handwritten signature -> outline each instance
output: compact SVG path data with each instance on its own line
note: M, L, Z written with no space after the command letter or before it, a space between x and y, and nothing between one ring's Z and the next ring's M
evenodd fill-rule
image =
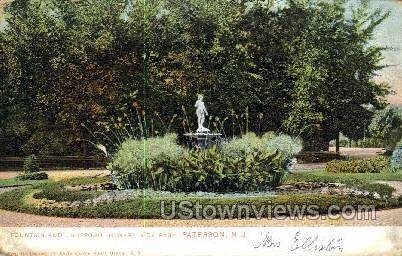
M259 240L253 245L255 249L268 248L281 248L279 247L287 248L291 252L301 251L316 252L332 252L336 251L339 252L343 252L344 249L343 244L343 238L337 237L321 237L318 235L305 234L300 231L298 231L292 235L290 243L285 243L279 239L274 237L269 231L262 235L262 239Z

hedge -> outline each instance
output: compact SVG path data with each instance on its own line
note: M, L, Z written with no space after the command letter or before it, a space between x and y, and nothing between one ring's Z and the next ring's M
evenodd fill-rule
M386 169L389 165L389 159L384 156L378 156L370 159L360 160L334 160L328 163L327 164L325 169L327 172L340 173L378 173Z
M16 178L20 180L44 180L48 179L48 177L47 173L43 172L35 172L31 173L23 173L19 174Z

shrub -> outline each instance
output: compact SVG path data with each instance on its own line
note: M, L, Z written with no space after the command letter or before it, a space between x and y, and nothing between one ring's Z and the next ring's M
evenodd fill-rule
M400 143L398 143L398 144L395 148L392 154L391 159L391 168L393 169L397 169L402 168L402 144Z
M222 143L221 147L220 148L221 153L227 157L233 157L231 158L241 157L245 155L243 154L247 154L261 150L262 146L262 140L255 134L251 132L246 134L239 138L235 138L226 142Z
M286 157L292 157L298 153L302 150L302 145L301 141L291 137L287 135L276 135L271 132L266 133L261 137L256 136L255 134L250 132L243 136L229 141L222 144L221 149L220 149L223 154L232 157L236 157L240 156L254 152L259 151L266 153L273 153L278 151Z
M376 138L384 140L384 146L387 151L391 151L402 137L402 130L399 128L402 124L402 120L400 111L397 107L389 106L384 109L377 111L374 115L371 123L369 126L369 130L371 135Z
M48 175L44 172L35 172L33 173L22 173L17 176L17 179L22 180L43 180L48 179Z
M187 151L182 147L176 144L176 140L177 136L174 134L168 134L163 137L157 137L139 140L133 139L124 141L108 166L108 168L112 170L114 182L116 182L119 187L126 188L132 188L155 187L158 181L156 176L165 172L169 172L168 168L171 168L171 163L177 162Z
M291 158L297 154L303 149L301 141L292 137L288 135L280 135L273 137L265 137L265 134L262 138L264 143L264 145L267 149L268 150L274 151L278 150L279 152L289 158Z
M30 173L39 172L40 170L40 169L36 156L32 154L33 155L30 155L24 159L23 171L26 173Z
M378 156L370 159L360 160L350 160L346 161L342 160L334 160L328 163L327 164L325 169L327 172L340 173L378 173L386 169L389 165L389 159L384 156Z
M270 187L274 187L279 185L282 180L278 180L284 172L284 161L279 152L267 152L257 151L240 154L236 157L232 157L220 153L216 146L204 151L194 151L181 159L178 164L178 175L176 179L176 189L183 191L216 191L220 192L231 191L247 191L264 190Z
M286 170L290 165L295 154L299 153L302 149L301 141L293 138L287 135L277 135L270 132L265 134L261 137L257 137L254 133L248 133L240 138L234 139L223 144L221 148L222 154L226 157L225 164L233 169L230 173L234 170L241 170L236 175L242 175L242 170L245 170L246 177L251 174L250 179L245 180L244 177L239 176L239 180L243 180L250 185L243 184L250 189L262 189L268 185L274 188L282 183ZM258 181L262 183L256 183Z
M172 135L156 138L151 138L146 141L140 140L132 140L124 142L108 167L112 170L115 182L122 188L152 188L156 190L187 191L211 191L215 192L261 190L277 186L282 182L286 168L294 154L301 150L301 145L290 137L282 135L276 137L271 133L258 138L253 132L242 137L225 143L220 148L214 147L203 150L186 150L175 143L176 136ZM284 140L294 144L283 147L279 143ZM144 144L147 145L146 158L144 160Z

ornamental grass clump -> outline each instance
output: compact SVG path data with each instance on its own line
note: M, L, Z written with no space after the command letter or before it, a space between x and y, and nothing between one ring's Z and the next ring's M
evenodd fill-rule
M283 135L283 134L276 136L270 136L267 134L262 137L263 141L264 141L264 145L267 149L268 150L275 151L277 150L288 157L292 157L299 153L302 149L302 144L301 140L292 137L288 135Z
M246 134L239 138L236 138L222 144L221 148L221 152L225 155L233 157L246 154L257 151L268 152L272 153L278 151L282 154L288 157L292 157L298 153L302 150L302 144L301 140L292 137L288 135L276 135L272 132L265 133L260 137L251 132Z
M183 155L187 153L187 150L176 143L177 136L174 134L168 134L162 137L156 137L144 139L129 139L122 143L119 149L113 157L108 167L112 172L114 180L120 188L154 188L162 190L167 188L168 178L168 173L170 173L173 167L172 164L178 161Z
M246 134L239 138L235 138L226 142L222 143L220 150L221 153L227 157L234 157L232 158L244 156L242 155L246 154L249 154L257 151L262 150L262 140L254 133L251 132Z

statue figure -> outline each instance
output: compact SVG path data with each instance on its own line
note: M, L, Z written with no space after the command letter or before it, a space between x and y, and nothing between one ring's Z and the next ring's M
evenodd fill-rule
M207 110L203 101L203 95L199 94L198 97L198 99L195 104L196 110L196 114L198 118L198 128L196 132L205 133L203 132L207 132L211 131L209 129L204 127L203 124L205 120L205 116L208 116L208 114Z

